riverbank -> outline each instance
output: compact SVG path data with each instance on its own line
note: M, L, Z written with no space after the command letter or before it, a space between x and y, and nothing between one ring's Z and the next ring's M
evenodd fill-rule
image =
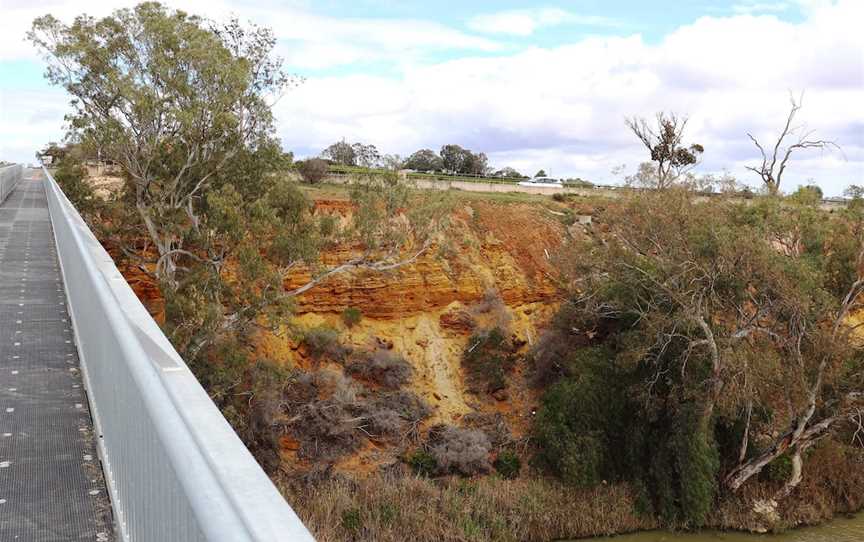
M617 536L610 542L761 542L860 542L864 536L864 514L860 513L854 516L834 518L830 521L818 526L804 527L776 534L764 535L742 532L718 531L683 532L659 531L647 531Z
M570 488L550 479L527 475L513 481L494 476L466 479L453 478L431 479L410 475L395 469L361 479L339 476L317 481L277 479L277 484L319 542L356 541L398 542L409 538L414 542L459 541L546 542L655 530L661 527L657 519L640 513L635 491L625 484L604 484L588 490ZM756 480L735 495L722 498L704 528L727 531L776 532L818 524L862 510L864 506L864 450L833 446L821 446L807 462L811 469L795 493L772 510L770 506L753 506L757 502L768 502L781 483L768 480ZM647 541L655 538L637 538L631 540Z

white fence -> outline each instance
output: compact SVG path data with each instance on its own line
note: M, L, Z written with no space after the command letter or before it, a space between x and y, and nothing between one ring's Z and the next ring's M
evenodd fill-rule
M109 256L46 170L45 188L85 381L118 530L124 541L182 542L191 541L257 542L282 541L312 542L311 535L264 473L127 284Z
M0 167L0 203L4 202L8 196L14 189L17 184L21 179L23 174L23 165L18 164Z

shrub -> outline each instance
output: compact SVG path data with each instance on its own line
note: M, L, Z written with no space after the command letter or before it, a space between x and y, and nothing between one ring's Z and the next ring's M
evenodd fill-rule
M508 329L510 323L511 317L506 305L497 290L493 288L488 288L484 293L483 297L471 310L476 314L489 314L494 318L494 323L493 327L497 327L504 331Z
M620 425L624 414L621 408L625 398L618 396L616 378L607 368L610 363L610 353L600 348L579 349L570 364L573 376L566 377L550 387L543 396L541 406L536 415L532 429L537 448L534 460L538 466L554 474L567 484L584 487L593 486L613 473L614 467L606 459L612 457L609 432L614 432Z
M787 453L779 457L764 467L759 476L761 479L777 483L785 482L790 478L792 471L792 462L790 457Z
M521 468L521 461L518 455L514 452L506 450L499 453L493 464L496 471L502 476L507 479L514 479L519 476Z
M310 184L314 184L322 180L329 173L329 167L326 161L316 158L312 158L298 163L297 166L298 171L305 182Z
M564 193L556 193L552 195L552 199L557 202L562 202L562 203L567 201L567 195Z
M516 359L514 353L515 349L512 343L504 334L503 330L498 326L491 330L477 333L470 338L468 346L463 355L462 363L466 370L471 383L483 387L488 393L507 387L506 374L512 370L515 365Z
M421 398L411 391L402 390L380 395L378 400L380 405L385 406L389 409L397 413L402 419L412 423L416 423L428 417L432 411L431 407Z
M482 431L443 425L433 428L430 432L429 452L435 459L440 474L457 474L468 476L489 472L491 468L489 457L491 446L488 438Z
M465 415L461 420L462 427L481 430L486 434L494 448L499 448L514 442L510 429L503 415L498 412L492 413L472 412Z
M357 450L366 438L404 438L414 433L418 423L430 415L431 408L411 391L380 392L370 393L357 387L355 383L338 372L318 371L309 376L309 382L299 382L287 390L283 397L292 417L287 428L299 443L299 456L321 462L331 461ZM303 394L295 393L293 387L299 387Z
M325 326L318 326L313 328L306 330L303 336L302 341L306 346L310 355L315 359L328 358L334 360L342 360L348 351L339 341L339 334L335 329Z
M714 504L719 470L719 455L713 440L700 420L699 408L693 404L684 404L673 407L677 411L661 413L652 423L641 423L637 416L630 429L631 439L631 456L644 458L645 464L633 462L630 475L650 502L654 513L668 525L680 525L688 527L702 526ZM657 442L662 440L664 444L658 447Z
M88 174L87 170L79 160L68 155L60 161L54 174L54 178L64 193L82 215L87 218L92 218L92 214L98 209L98 199L91 184L86 179Z
M348 307L341 313L342 320L346 327L351 328L360 322L362 318L362 311L355 307Z
M398 389L409 381L413 372L412 365L403 357L386 350L380 349L374 352L361 355L347 364L345 369L347 373L353 376L379 385L387 389Z
M416 474L423 476L433 476L438 469L438 465L434 456L423 450L417 450L408 457L408 464Z

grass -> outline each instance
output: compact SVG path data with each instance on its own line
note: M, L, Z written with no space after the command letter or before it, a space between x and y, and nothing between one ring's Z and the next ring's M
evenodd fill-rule
M659 528L657 520L646 514L639 515L634 490L624 483L602 484L590 489L575 489L548 478L531 474L512 480L493 475L475 478L446 477L437 479L410 475L396 469L359 480L338 476L313 483L298 477L294 482L286 478L276 478L277 486L319 542L360 541L396 542L404 540L409 532L413 542L453 541L468 542L536 542L608 535ZM773 526L753 510L754 500L771 498L781 483L752 481L735 494L725 495L709 515L705 528L724 530L754 530L766 528L776 531L827 521L839 514L853 513L864 508L864 449L822 444L809 457L808 470L801 485L779 508L779 520Z
M554 201L550 195L532 194L520 192L478 192L458 190L449 190L448 194L456 201L465 202L490 202L502 204L537 204L559 212L563 205ZM349 186L341 184L322 182L314 185L300 183L300 188L308 197L314 200L350 200ZM589 204L598 205L609 203L610 199L598 195L580 197L577 201Z
M626 532L657 527L651 519L637 517L633 512L634 498L629 488L622 485L604 485L591 490L577 491L543 478L508 480L495 476L473 479L450 478L435 480L414 476L377 475L357 481L338 478L312 485L300 483L292 485L277 481L278 486L319 542L374 540L380 542L404 541L407 532L415 542L470 541L534 542Z

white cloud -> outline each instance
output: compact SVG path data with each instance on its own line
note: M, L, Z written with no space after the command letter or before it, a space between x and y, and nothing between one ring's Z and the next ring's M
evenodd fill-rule
M0 91L0 154L0 158L31 162L35 161L35 152L49 141L61 141L63 137L64 116L67 111L67 99L64 92L57 90L45 90L41 91L25 90L4 90Z
M748 1L735 4L732 7L732 11L737 14L773 13L777 13L785 11L792 7L790 2L786 1L765 2L756 0L748 0Z
M615 26L615 21L607 17L586 15L580 15L557 8L540 8L538 9L520 9L503 11L495 13L479 15L467 21L469 28L481 32L495 34L507 34L519 36L528 36L534 33L539 28L563 24L569 24L599 26Z
M291 65L300 68L323 68L362 61L386 59L424 52L445 50L489 52L499 50L502 46L493 40L472 35L432 21L408 19L339 18L314 14L307 9L269 0L254 6L244 6L239 10L237 4L224 0L178 0L170 3L170 7L201 15L219 21L234 15L273 28L280 41L279 48ZM137 5L137 0L123 0L118 2L95 2L84 6L76 2L51 2L39 4L18 2L8 6L4 3L3 15L0 19L0 60L29 59L36 58L36 52L24 36L35 18L48 13L67 23L83 12L98 17L107 15L115 9Z
M788 111L788 90L807 89L800 119L822 137L837 139L846 155L803 154L790 165L787 182L790 189L812 177L830 193L839 193L848 183L864 183L864 63L864 37L853 28L864 16L862 3L850 0L815 8L801 24L783 22L772 16L705 17L671 32L659 45L647 44L639 37L594 37L556 48L535 48L507 56L469 58L407 68L402 77L336 77L313 79L284 98L277 111L286 148L315 152L341 137L373 143L386 151L407 154L421 147L437 148L444 143L458 143L488 153L494 166L514 165L530 173L542 168L555 174L609 181L611 168L625 162L633 169L646 156L622 122L627 115L650 115L659 110L671 110L691 115L689 138L704 144L707 150L702 170L708 172L730 167L742 180L757 181L742 167L756 159L759 153L745 137L748 130L765 139L775 136Z

